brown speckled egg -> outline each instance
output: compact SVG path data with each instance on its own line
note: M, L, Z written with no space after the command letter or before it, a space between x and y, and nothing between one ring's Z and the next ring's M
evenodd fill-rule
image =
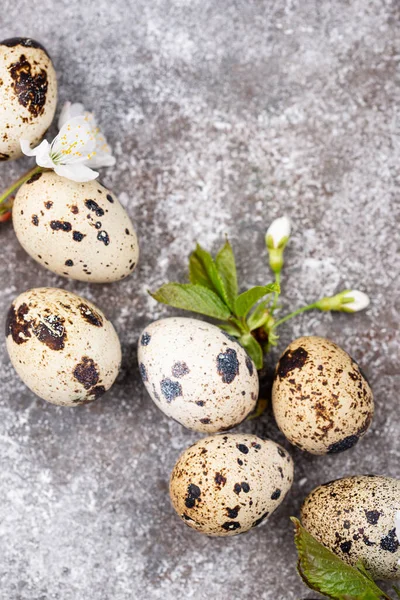
M235 339L229 336L219 328L206 322L195 319L178 317L159 320L148 325L140 337L138 347L138 357L140 373L148 392L153 400L164 413L190 429L210 433L227 430L241 423L254 409L258 398L259 382L256 368L244 349Z
M321 543L334 552L347 563L354 565L360 559L375 579L400 579L400 546L395 529L395 513L400 510L400 481L392 478L369 475L363 475L343 478L323 485L311 492L304 502L301 513L302 522L305 528Z
M288 453L272 440L264 440L250 434L225 434L212 436L199 440L182 454L175 465L170 480L170 494L173 506L178 514L186 524L202 533L213 536L226 536L245 532L266 520L284 499L292 484L293 478L293 462Z
M289 345L281 357L276 368L272 394L274 416L279 427L289 441L301 449L317 455L330 454L341 452L354 446L366 432L372 421L374 411L373 394L358 365L345 351L329 340L319 337L310 336L298 338Z
M20 139L29 140L32 147L39 143L53 120L57 102L57 85L56 74L51 60L45 49L38 43L28 38L13 38L0 42L0 162L21 156Z
M136 234L129 216L114 194L109 191L96 181L77 183L59 176L52 171L35 175L22 186L18 192L13 206L13 224L18 240L29 255L42 265L56 273L76 280L100 283L111 282L122 279L131 273L137 264L139 252Z
M13 366L25 384L38 396L52 403L64 406L74 406L95 400L105 393L112 385L119 371L121 359L121 352L119 340L113 326L99 309L89 301L63 289L45 288L37 288L22 293L12 304L8 314L6 325L6 339L7 349Z

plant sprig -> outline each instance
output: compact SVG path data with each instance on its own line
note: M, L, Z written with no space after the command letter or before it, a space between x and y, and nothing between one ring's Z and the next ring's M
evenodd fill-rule
M258 317L253 314L259 302L267 296L280 292L279 283L269 283L263 286L256 286L238 294L237 272L235 258L228 239L214 258L198 244L194 252L189 256L189 277L190 283L183 284L177 283L167 283L150 295L159 302L178 308L198 313L224 322L219 326L232 336L236 337L252 358L257 369L261 369L263 364L263 349L252 333L265 322L268 316L267 304L260 309Z
M298 571L305 584L311 589L333 600L394 600L378 587L362 563L360 562L354 567L349 565L327 548L320 543L302 527L298 519L292 517L291 519L295 526L295 543L298 554ZM400 590L394 586L395 597L400 598Z
M301 313L312 309L354 312L368 306L369 300L366 295L355 290L346 290L332 297L326 297L298 309L279 319L275 319L275 313L279 310L280 282L283 265L283 253L290 237L290 221L285 217L273 221L266 234L266 244L269 255L269 263L275 278L274 282L252 287L240 293L238 283L235 257L230 243L227 239L214 258L199 243L189 257L189 283L166 283L150 295L159 302L170 306L204 315L219 321L219 327L236 338L246 350L259 370L263 368L263 357L278 340L277 328L288 320Z

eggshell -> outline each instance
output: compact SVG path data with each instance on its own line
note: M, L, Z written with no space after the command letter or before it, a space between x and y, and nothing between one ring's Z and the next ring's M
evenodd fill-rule
M336 480L316 488L305 500L301 512L303 526L321 543L330 549L346 562L353 565L360 559L375 579L400 579L400 546L395 529L395 513L400 510L400 481L392 478L370 475L361 475Z
M98 308L89 301L63 289L47 288L37 288L22 293L12 304L8 314L6 326L6 340L7 348L12 364L23 381L35 394L52 403L64 406L74 406L93 401L105 393L112 385L119 371L121 359L121 350L118 337L112 325Z
M225 431L239 424L254 410L257 401L259 386L258 375L254 364L240 344L216 326L196 319L176 317L156 321L147 326L140 337L138 348L138 359L141 376L150 396L162 411L189 429L204 432Z
M311 336L298 338L289 345L279 360L276 370L272 393L273 409L275 418L279 427L289 441L303 450L319 455L342 452L354 446L367 431L373 418L374 406L372 392L357 363L341 348L329 340L319 337Z
M28 38L13 38L0 42L0 161L17 158L23 154L20 148L20 139L25 139L31 142L31 147L38 144L51 124L55 113L57 101L57 83L56 74L51 60L45 49L37 42Z
M226 434L207 437L198 441L183 453L178 460L173 470L170 481L170 494L173 506L180 517L191 527L202 533L214 536L228 536L244 532L266 520L284 499L292 484L293 478L293 462L288 453L272 440L263 440L252 434Z
M21 187L15 199L13 211L13 224L18 240L29 255L42 265L56 273L76 280L100 283L110 282L122 279L131 273L137 264L139 252L136 234L129 216L114 194L96 181L77 183L59 176L52 171L35 175Z

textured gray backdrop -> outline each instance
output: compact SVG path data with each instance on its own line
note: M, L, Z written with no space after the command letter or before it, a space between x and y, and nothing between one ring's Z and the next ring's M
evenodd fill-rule
M17 244L11 225L1 226L1 320L14 296L32 286L62 286L95 301L113 321L123 344L123 369L112 391L94 405L64 410L36 399L17 378L1 343L0 461L0 597L9 600L254 600L314 598L297 577L290 514L297 514L303 497L316 485L343 475L367 472L399 476L399 343L395 339L399 317L399 143L396 139L396 104L399 100L399 0L101 0L95 1L1 0L0 38L26 34L43 42L52 55L59 78L60 100L82 101L94 110L116 152L117 167L102 174L103 181L118 194L136 224L142 251L139 269L125 281L111 285L85 285L55 276L36 265ZM231 539L207 539L185 527L171 510L167 493L168 476L178 454L198 437L162 415L150 401L138 377L135 343L144 324L174 312L157 305L146 293L168 279L184 280L187 256L197 239L214 251L228 233L236 251L242 285L263 284L269 276L262 241L268 222L285 212L292 217L294 233L288 251L283 287L285 309L350 286L369 292L373 304L366 314L308 314L283 328L279 347L270 357L270 369L287 343L300 334L331 336L361 363L372 383L378 407L372 429L359 446L343 455L315 458L291 449L297 466L293 492L265 527ZM270 413L240 428L284 443ZM0 167L3 188L32 163L26 159Z

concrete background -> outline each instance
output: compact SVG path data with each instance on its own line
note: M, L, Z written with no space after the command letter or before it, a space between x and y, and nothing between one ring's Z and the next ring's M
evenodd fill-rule
M123 346L123 369L112 391L97 403L76 409L61 409L36 399L17 378L1 343L0 462L0 597L5 599L66 600L228 600L316 598L297 579L290 515L297 514L303 497L316 485L340 476L366 472L399 476L399 345L396 335L399 318L399 143L396 134L396 104L399 100L399 2L395 0L142 0L54 1L2 0L0 38L29 35L45 44L53 58L59 78L60 100L82 101L97 114L117 157L117 168L103 171L102 180L119 195L137 226L142 252L139 268L127 280L111 285L87 285L58 278L35 264L18 245L10 224L1 226L1 320L14 296L32 286L61 286L94 300L114 322ZM282 288L285 310L349 286L369 292L373 306L364 314L308 314L282 328L279 346L269 358L270 371L287 342L301 334L327 335L353 354L372 382L377 410L372 429L358 447L338 456L315 458L291 449L296 465L296 481L290 496L265 527L231 539L208 539L186 528L173 513L167 495L168 475L179 453L198 437L162 415L146 395L136 367L136 343L140 330L151 320L177 312L158 306L145 292L168 280L185 280L187 256L197 239L214 252L228 233L236 252L242 286L264 283L269 277L262 238L270 221L285 212L294 220ZM269 412L257 421L240 428L285 443ZM0 166L2 188L7 186L32 163L27 159Z

